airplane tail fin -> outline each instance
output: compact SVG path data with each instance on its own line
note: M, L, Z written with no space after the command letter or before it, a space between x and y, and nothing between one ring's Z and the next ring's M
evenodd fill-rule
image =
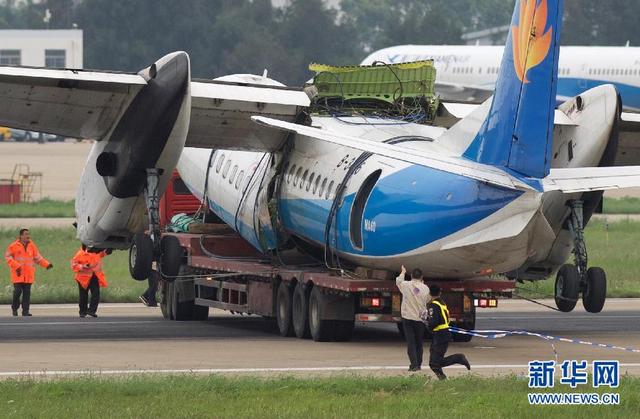
M552 146L558 71L558 62L563 6L563 0L518 0L515 9L490 112L473 141L465 152L464 157L481 163L508 168L525 176L542 178L549 174Z

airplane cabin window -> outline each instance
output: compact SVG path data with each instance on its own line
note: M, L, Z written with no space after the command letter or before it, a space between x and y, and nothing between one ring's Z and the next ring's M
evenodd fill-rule
M319 192L319 196L322 197L327 183L328 182L328 178L324 178L324 179L321 185Z
M328 199L329 199L332 193L332 190L334 185L334 181L331 181L327 189L325 198Z
M219 173L224 162L225 158L225 154L222 154L216 166L216 173Z
M242 181L244 177L244 170L241 170L239 174L235 184L235 189L238 190Z
M238 168L238 165L235 165L233 168L229 177L229 184L233 184L234 180L235 180L235 176L237 172Z
M288 174L287 177L287 183L290 184L291 182L297 167L296 167L295 163L290 169Z
M227 162L224 167L222 175L223 179L226 179L228 173L232 162L230 161L232 160L227 160Z
M310 189L310 187L313 182L315 175L315 173L312 173L309 177L309 178L306 184L306 191L309 191Z
M299 167L293 180L293 186L297 186L299 180L302 172L302 167Z
M313 189L312 193L315 195L318 189L320 183L321 177L319 174L316 178Z
M304 173L300 182L300 189L302 189L303 188L307 178L309 170L307 168Z

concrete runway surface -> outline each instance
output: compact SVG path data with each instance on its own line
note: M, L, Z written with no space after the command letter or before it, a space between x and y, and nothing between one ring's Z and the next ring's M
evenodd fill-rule
M139 373L211 373L268 375L281 374L305 376L342 373L357 374L406 374L407 364L404 342L399 336L394 325L386 324L356 325L353 341L344 343L322 343L278 336L274 322L254 316L236 316L216 310L207 322L176 322L163 320L159 309L133 304L103 304L99 310L99 318L78 318L75 305L33 305L31 318L11 317L9 306L0 306L0 379L26 375L57 376L96 373L111 375ZM640 299L612 299L607 302L603 314L585 313L580 304L572 314L561 313L520 300L501 301L498 309L479 310L477 329L525 330L558 336L640 349ZM464 352L472 362L472 373L485 375L504 374L526 374L528 360L554 360L553 348L549 342L531 337L509 337L495 340L475 338L471 343L451 343L449 353ZM621 361L621 372L640 376L640 354L565 343L555 342L559 362L565 359L587 360L612 359ZM449 376L466 373L461 367L447 368ZM425 345L425 374L430 374L427 367L428 341Z

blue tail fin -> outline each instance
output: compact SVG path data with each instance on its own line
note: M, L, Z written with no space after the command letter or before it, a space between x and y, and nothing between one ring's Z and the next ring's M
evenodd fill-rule
M528 177L542 178L548 175L550 166L556 98L558 63L563 6L563 0L518 0L515 9L491 109L477 136L465 152L464 157L481 163L505 167Z

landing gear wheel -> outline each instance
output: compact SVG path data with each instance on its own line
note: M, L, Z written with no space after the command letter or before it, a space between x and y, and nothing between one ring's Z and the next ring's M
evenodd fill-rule
M169 235L162 237L160 245L161 249L160 264L160 271L164 279L170 281L175 280L179 273L183 261L184 251L177 237Z
M299 282L296 286L293 295L292 308L293 324L293 328L296 336L301 339L310 337L308 310L308 298L304 283Z
M555 299L558 309L563 312L571 312L575 307L579 296L580 282L580 277L579 272L576 266L568 264L561 267L557 274L555 285Z
M583 305L586 311L593 313L600 313L605 303L607 286L606 281L606 275L603 269L598 267L593 267L588 269L585 285L582 295Z
M289 286L285 282L281 282L278 288L276 302L276 317L279 331L282 337L293 336L292 307L292 293Z
M129 253L129 268L131 276L136 280L141 281L146 280L151 273L152 267L154 248L151 238L143 233L138 233L133 238Z

